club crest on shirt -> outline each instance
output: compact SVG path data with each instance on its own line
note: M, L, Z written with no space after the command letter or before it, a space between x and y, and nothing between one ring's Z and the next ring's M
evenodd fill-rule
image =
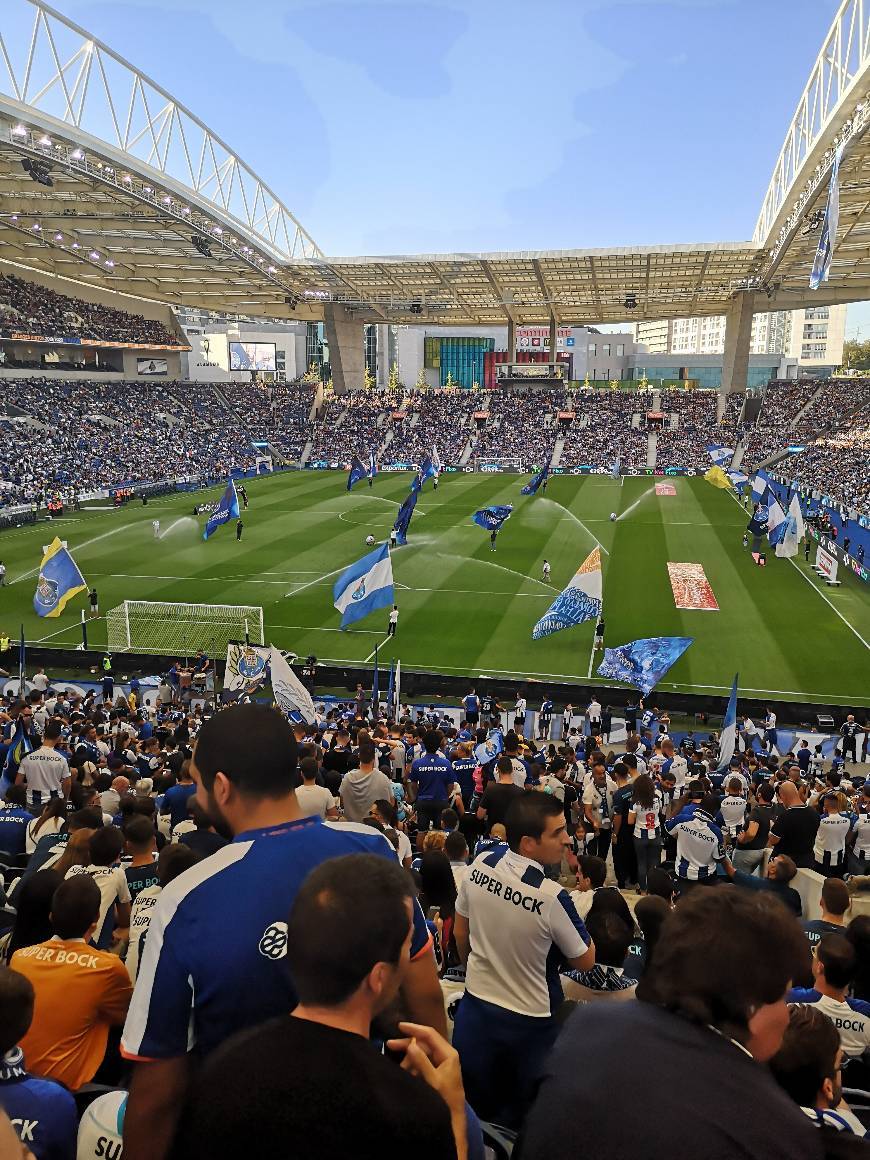
M288 924L284 922L276 922L269 925L264 932L259 943L259 952L268 959L277 960L286 956L288 939Z
M42 573L40 573L36 591L36 599L39 604L47 608L53 608L57 602L58 590L59 587L58 582L45 577Z

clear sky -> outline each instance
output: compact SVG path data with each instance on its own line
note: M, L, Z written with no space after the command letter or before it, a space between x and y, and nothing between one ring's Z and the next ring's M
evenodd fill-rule
M792 112L839 2L831 0L476 0L53 0L57 8L132 61L193 110L274 188L327 255L539 249L749 239ZM848 328L870 338L870 306L851 309Z

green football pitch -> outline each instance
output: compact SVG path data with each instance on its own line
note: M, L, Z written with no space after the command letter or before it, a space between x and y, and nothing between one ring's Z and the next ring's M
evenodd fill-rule
M31 603L42 546L55 534L67 541L89 584L98 588L101 613L127 599L263 606L267 642L330 662L369 662L377 645L381 666L400 657L403 667L458 676L589 682L598 661L592 657L593 625L589 623L534 642L532 627L597 542L602 550L607 645L647 636L686 635L695 641L662 682L662 689L724 695L737 671L744 694L865 705L870 685L870 593L844 571L842 588L826 588L804 563L768 557L766 569L756 567L740 542L748 517L732 496L698 479L668 479L676 494L657 496L654 478L552 477L545 494L525 498L519 491L525 476L445 474L436 493L427 482L411 523L408 544L392 554L400 619L396 638L386 641L387 610L377 612L343 633L331 598L336 574L366 553L365 536L385 540L410 484L410 473L380 474L371 490L364 482L348 495L343 472L300 472L245 481L250 499L241 543L230 524L205 542L201 539L205 517L192 517L194 502L218 498L220 487L208 493L174 495L117 510L70 512L57 522L0 532L0 553L12 586L0 590L0 627L16 638L22 621L28 641L70 647L80 642L79 610L86 605L84 593L69 604L61 619L39 619ZM668 562L701 564L719 607L718 611L677 609L668 573ZM492 554L487 533L470 521L474 510L493 503L515 505ZM90 647L106 644L103 617L89 623ZM549 586L540 579L545 556L553 567ZM161 537L154 539L151 520L161 522Z

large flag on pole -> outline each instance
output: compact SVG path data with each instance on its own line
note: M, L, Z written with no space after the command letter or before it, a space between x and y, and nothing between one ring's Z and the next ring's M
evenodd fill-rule
M202 538L206 540L221 526L232 519L238 519L240 514L239 502L234 481L230 478L216 510L208 519Z
M395 695L394 718L398 720L401 708L401 663L398 659L396 662L395 681Z
M737 728L736 722L737 712L737 690L739 673L735 675L726 711L722 730L720 737L718 767L717 772L724 772L728 768L736 750Z
M347 491L351 490L355 484L366 478L370 474L358 456L354 455L351 461L350 469L347 480Z
M787 532L787 516L776 499L771 492L768 508L768 539L772 547L779 544Z
M778 557L789 558L796 556L798 552L799 543L805 534L805 526L798 494L796 490L793 494L789 505L785 532L775 548L775 553Z
M831 171L828 194L822 227L819 237L809 282L810 289L818 289L822 282L828 280L839 223L839 168L845 145L841 143L836 150Z
M537 640L569 627L575 626L589 620L597 620L602 608L602 578L600 548L596 547L589 555L575 574L571 581L532 629L532 639Z
M550 469L550 464L549 462L535 474L531 479L521 490L521 494L526 495L531 495L535 494L540 486L544 483L548 476Z
M87 588L84 578L68 549L66 543L55 537L51 544L44 548L33 603L34 610L40 617L58 617L70 599Z
M269 662L272 688L275 700L281 710L291 716L297 716L308 725L316 723L317 715L311 695L293 671L289 663L281 651L271 645Z
M618 456L611 465L610 472L611 479L620 479L621 465L621 460Z
M693 642L693 638L675 637L657 637L640 639L614 648L605 648L603 661L597 670L597 675L610 679L620 680L635 686L646 696Z
M422 481L421 476L419 472L417 472L414 477L412 481L411 488L411 492L415 493L420 491L422 487Z
M369 458L370 460L368 475L371 480L377 475L378 471L374 450L371 450Z
M33 746L24 728L24 717L19 717L10 738L0 779L0 791L4 792L14 783L20 763L26 755L33 751Z
M768 487L768 478L763 471L758 471L753 480L751 490L751 496L754 503L762 503Z
M735 469L727 470L727 474L734 488L739 491L749 483L749 477L744 473Z
M335 608L342 613L341 629L343 629L372 612L392 605L394 601L394 585L389 546L385 544L368 554L345 570L335 583L333 592Z
M407 532L416 504L419 492L418 488L417 490L412 490L399 509L394 526L396 533L396 541L398 545L405 545L407 541Z
M721 467L725 462L730 461L734 453L734 449L726 447L720 444L712 443L705 447L713 463Z
M472 517L473 522L485 530L490 531L498 530L510 516L512 512L512 505L496 505L475 511Z
M20 629L19 652L19 689L18 696L23 699L25 695L26 683L26 647L24 627L22 623Z
M431 461L435 477L439 476L442 470L442 465L438 451L436 446L433 444L431 456Z
M427 454L422 461L420 469L420 480L421 486L425 483L427 479L437 476L437 470L431 456Z

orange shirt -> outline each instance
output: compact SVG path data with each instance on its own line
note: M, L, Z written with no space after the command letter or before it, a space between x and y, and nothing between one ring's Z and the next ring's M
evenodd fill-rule
M123 1022L133 992L124 963L115 955L95 949L80 939L65 940L55 939L16 951L9 965L30 980L36 993L33 1024L21 1043L29 1069L36 1074L57 1080L73 1091L91 1080L101 1064L106 1049L109 1027Z

